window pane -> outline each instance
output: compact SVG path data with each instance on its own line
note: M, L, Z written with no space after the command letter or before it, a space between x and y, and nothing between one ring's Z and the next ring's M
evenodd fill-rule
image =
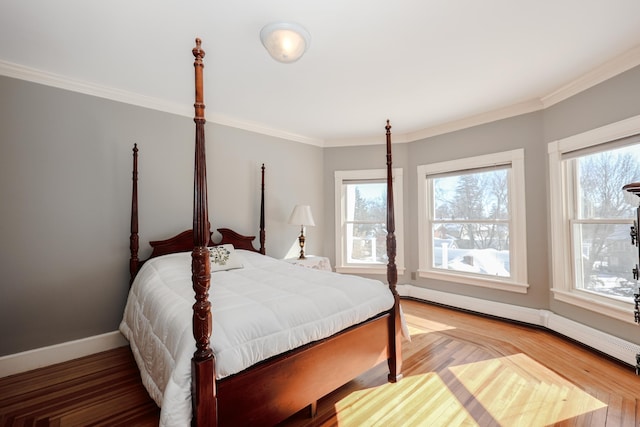
M353 182L345 184L345 207L347 227L345 239L346 245L347 263L387 263L386 242L386 195L387 189L386 182Z
M346 220L358 222L386 222L386 192L387 190L386 183L369 183L353 183L345 184L346 206Z
M438 220L472 220L495 219L509 219L508 179L509 169L495 169L486 171L450 176L432 178L434 191L434 218Z
M347 261L358 263L387 263L386 242L387 231L385 223L377 223L375 224L348 224L346 236L347 246Z
M623 299L632 303L633 293L637 288L632 276L632 269L637 263L635 248L630 243L629 228L635 216L635 207L626 200L622 188L625 184L640 180L640 152L638 144L612 149L567 160L573 163L576 174L576 195L574 217L577 221L572 226L572 239L575 288L590 291L605 296ZM629 219L629 224L615 224L609 220ZM588 224L582 223L581 220L598 220Z
M589 155L576 159L578 175L578 186L577 215L579 219L592 218L633 218L635 211L633 206L625 202L624 194L621 188L626 184L640 180L640 148L636 145Z
M469 223L442 223L433 225L433 267L438 268L463 272L469 272L493 276L510 277L509 228L507 224Z
M629 225L625 224L582 224L578 223L573 226L573 236L574 248L573 252L576 275L576 288L592 291L607 296L621 297L632 301L634 291L638 289L632 276L632 268L637 264L635 248L630 244Z

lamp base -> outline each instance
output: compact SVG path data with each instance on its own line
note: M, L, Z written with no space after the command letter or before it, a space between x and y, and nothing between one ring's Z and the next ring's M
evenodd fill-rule
M303 229L301 229L301 232L299 237L300 253L298 260L299 259L306 259L304 252L305 237L303 231Z

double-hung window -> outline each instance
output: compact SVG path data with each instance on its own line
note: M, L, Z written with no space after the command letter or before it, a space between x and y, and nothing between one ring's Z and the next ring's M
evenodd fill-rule
M386 219L387 207L386 169L375 170L335 171L335 194L336 272L353 273L386 274L386 266L388 262L386 245L387 229ZM399 274L403 274L404 267L403 244L402 184L403 178L401 168L393 168L394 211L396 244L396 264Z
M419 276L524 293L527 289L524 190L524 149L426 165L418 166L419 214Z
M551 195L553 292L556 299L596 311L629 322L633 321L632 309L633 293L638 289L631 270L637 263L637 250L630 242L630 227L636 217L637 197L626 195L622 187L628 183L640 181L640 135L630 135L627 126L633 124L633 120L612 125L549 144L549 154ZM640 127L640 118L634 122Z

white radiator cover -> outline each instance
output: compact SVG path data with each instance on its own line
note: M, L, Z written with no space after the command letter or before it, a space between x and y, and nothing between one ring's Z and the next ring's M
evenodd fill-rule
M636 355L640 353L640 345L627 341L558 315L548 310L536 309L486 300L423 288L408 284L397 285L399 295L467 310L529 324L537 326L541 326L581 343L631 366L636 367Z

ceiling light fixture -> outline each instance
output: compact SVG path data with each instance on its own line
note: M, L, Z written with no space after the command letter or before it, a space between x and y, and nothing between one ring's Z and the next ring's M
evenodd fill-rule
M279 62L290 63L297 61L306 51L310 43L310 34L301 25L294 23L276 22L264 26L260 32L261 41L272 58Z

